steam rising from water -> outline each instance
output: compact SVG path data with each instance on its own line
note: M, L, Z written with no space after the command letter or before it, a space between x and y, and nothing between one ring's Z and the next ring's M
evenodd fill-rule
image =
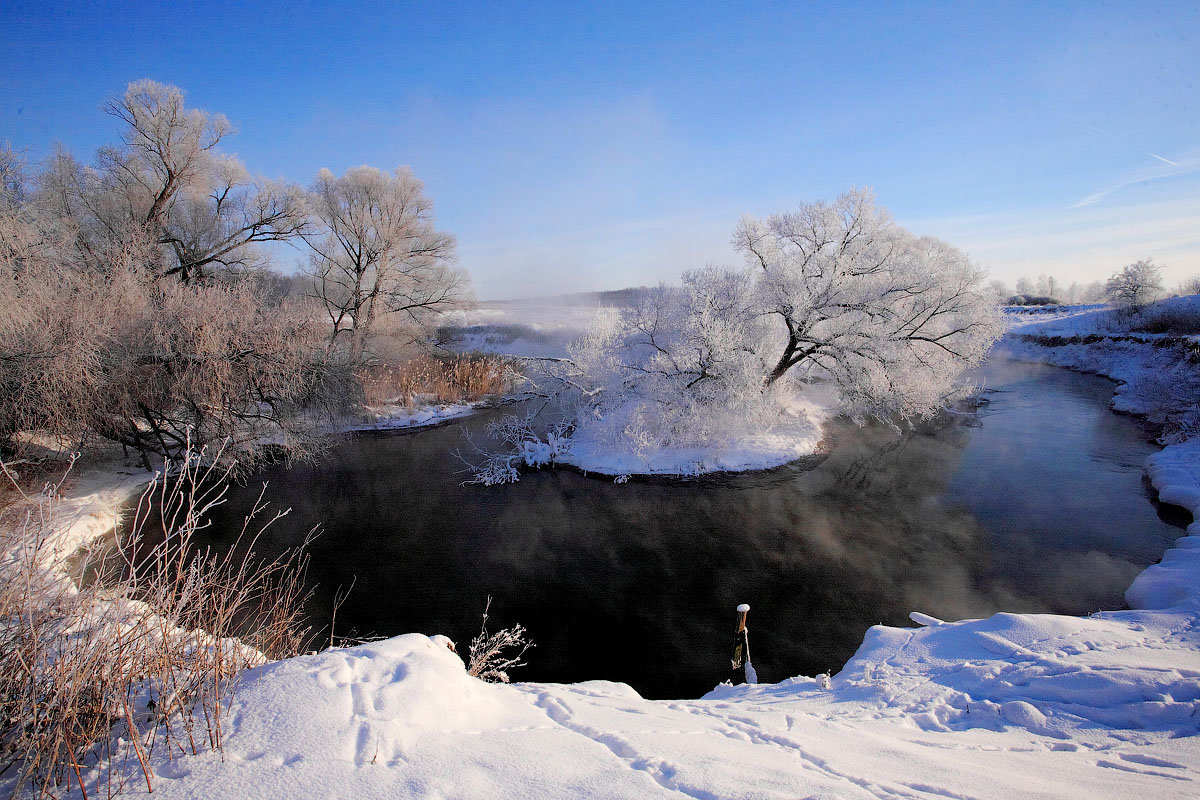
M456 427L407 436L359 439L339 449L331 463L269 475L271 500L294 511L285 521L295 533L324 522L325 533L315 544L311 577L319 583L313 622L326 623L335 590L357 576L356 588L338 614L339 633L443 633L463 642L476 632L485 600L491 594L494 628L522 622L538 644L518 679L564 681L600 678L625 681L649 696L697 696L725 677L735 605L745 601L753 607L754 661L764 681L837 669L851 655L872 623L906 625L909 610L949 619L984 616L999 610L1080 613L1121 606L1123 591L1137 571L1157 558L1176 531L1158 520L1141 494L1140 461L1152 449L1135 423L1107 412L1106 382L1047 367L997 364L985 368L985 384L999 390L974 428L967 416L900 435L883 426L833 425L830 454L817 465L792 466L763 474L619 485L565 471L530 473L514 486L491 489L461 486L450 451L462 443ZM223 509L213 530L228 529L258 489L252 484ZM287 546L294 534L278 528L263 548Z

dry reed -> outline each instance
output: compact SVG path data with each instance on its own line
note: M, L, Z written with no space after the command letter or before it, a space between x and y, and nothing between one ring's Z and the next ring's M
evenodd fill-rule
M422 354L401 364L378 365L362 368L358 374L368 405L401 405L411 407L421 402L454 403L468 402L503 393L509 386L512 371L504 359L497 356L476 354L442 358Z
M215 467L220 455L198 452L167 470L171 478L157 478L144 493L122 547L93 556L88 574L68 575L49 553L57 527L58 483L28 501L21 518L2 528L0 578L0 774L13 797L27 790L36 797L59 797L75 788L85 797L117 794L133 776L154 790L149 758L157 747L168 757L222 747L223 722L240 673L246 668L302 651L309 633L300 624L307 559L302 546L268 562L252 554L258 535L283 514L266 515L261 497L233 547L221 553L196 547L194 535L206 525L205 514L223 500L228 467ZM144 541L142 532L151 513L162 523L162 541Z

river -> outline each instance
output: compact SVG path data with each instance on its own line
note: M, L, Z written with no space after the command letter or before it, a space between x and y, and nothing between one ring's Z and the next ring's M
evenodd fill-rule
M682 480L631 481L624 485L562 469L529 473L506 487L465 486L454 451L465 447L462 428L480 429L483 418L419 433L357 436L341 442L320 465L268 469L231 493L202 544L224 545L266 480L268 500L292 511L258 543L262 552L289 546L316 524L323 531L312 547L313 625L328 626L336 590L355 584L337 616L337 634L447 633L465 652L490 594L493 628L523 623L535 644L515 680L566 682L601 679L627 682L648 698L698 697L727 676L736 604L750 603L751 653L761 681L839 670L872 624L909 625L909 610L949 619L984 616L1002 610L1080 614L1123 606L1123 591L1138 572L1158 559L1180 532L1170 517L1160 518L1142 479L1142 461L1156 449L1142 423L1107 410L1113 385L1105 379L1035 364L993 359L975 378L985 389L981 408L901 432L882 425L829 424L827 456L761 473Z

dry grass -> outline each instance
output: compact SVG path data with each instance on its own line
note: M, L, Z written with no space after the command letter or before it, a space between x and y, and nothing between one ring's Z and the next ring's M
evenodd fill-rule
M1200 334L1200 308L1178 304L1161 303L1147 308L1133 318L1130 323L1130 329L1143 332L1181 336L1188 336Z
M252 555L256 535L247 532L263 511L261 504L247 522L238 545L222 554L195 548L194 539L207 511L223 500L223 473L196 456L177 466L172 480L158 480L145 492L127 538L133 546L95 556L90 567L103 577L85 582L82 575L67 575L48 553L55 530L59 484L26 499L22 516L0 534L4 556L0 568L0 772L13 796L27 790L36 797L58 797L77 789L85 797L117 794L131 776L144 778L148 790L154 790L148 759L154 748L165 748L168 757L222 747L223 718L242 669L296 653L305 645L307 632L299 625L306 557L302 547L268 563ZM156 544L140 544L140 531L151 513L161 518L166 535ZM280 517L274 514L259 531Z
M485 355L461 355L449 358L437 358L421 354L399 365L381 365L362 368L358 374L368 405L402 405L410 408L422 401L442 403L464 403L503 393L508 388L512 372L505 360L497 356Z
M491 601L489 595L484 613L480 633L470 642L467 673L487 682L510 683L508 671L524 665L522 659L527 651L535 645L527 638L527 630L520 624L492 633L487 630Z

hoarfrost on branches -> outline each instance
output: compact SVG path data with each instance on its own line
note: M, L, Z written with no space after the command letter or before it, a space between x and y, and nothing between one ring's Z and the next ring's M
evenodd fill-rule
M538 467L553 464L569 452L572 444L571 435L574 426L569 423L558 423L542 436L535 430L533 417L519 417L515 415L507 415L488 424L487 431L490 438L503 444L505 448L501 453L490 453L476 448L486 459L481 465L470 465L472 476L466 483L490 486L518 482L521 477L517 466Z
M734 245L747 258L744 267L709 266L685 272L680 287L663 286L639 291L627 307L603 310L587 334L568 348L570 359L558 365L561 391L556 397L576 426L576 446L584 442L591 451L646 459L666 449L703 451L768 432L785 418L800 383L833 382L846 412L859 421L869 416L889 420L931 415L956 391L956 377L980 362L1005 326L994 291L984 284L986 273L961 251L938 239L917 236L896 225L867 189L843 193L834 203L817 202L762 220L745 217L734 230ZM527 444L523 440L506 456L492 459L476 479L483 483L512 481Z
M1106 289L1109 300L1118 307L1132 311L1137 311L1156 298L1163 288L1160 266L1153 263L1153 259L1144 259L1124 266L1107 280Z
M489 597L485 609L480 633L470 643L467 673L487 682L510 683L508 671L525 664L521 660L528 649L535 646L527 637L527 632L521 624L492 633L487 632L487 622L489 617L491 598ZM506 651L510 652L515 648L520 648L515 655L507 655Z
M856 415L911 417L930 414L943 403L958 373L980 361L1003 330L1002 314L983 283L987 274L961 251L934 237L918 237L894 223L888 211L876 207L871 191L857 188L840 196L835 203L806 203L794 212L773 215L764 221L745 217L734 233L734 244L759 271L758 308L781 328L783 345L766 378L770 383L795 370L829 377L836 382L849 409Z

